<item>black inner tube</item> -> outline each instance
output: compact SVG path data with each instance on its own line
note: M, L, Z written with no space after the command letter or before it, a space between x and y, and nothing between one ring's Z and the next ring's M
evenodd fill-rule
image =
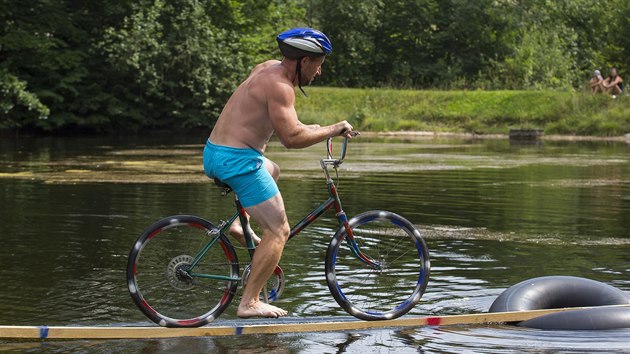
M630 304L630 295L612 286L590 279L568 276L546 276L527 280L519 283L507 289L495 300L490 308L489 312L523 311L573 307L586 307ZM569 311L546 315L531 320L518 323L519 326L546 329L595 329L630 328L630 308L598 308L585 310Z
M519 322L517 325L522 327L553 330L601 330L625 328L630 328L630 308L625 307L621 308L609 307L603 308L593 308L555 313L542 316L526 321Z

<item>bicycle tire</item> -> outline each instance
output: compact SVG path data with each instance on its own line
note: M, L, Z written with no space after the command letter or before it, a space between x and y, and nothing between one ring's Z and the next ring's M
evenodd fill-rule
M214 320L224 311L234 297L240 278L239 266L236 253L233 246L224 234L219 233L219 229L207 220L195 216L185 215L177 215L162 219L151 225L139 236L130 252L127 265L127 281L130 294L134 302L147 317L161 326L170 327L196 327L204 325ZM218 240L207 251L193 270L193 273L218 275L226 278L221 280L190 276L190 266L194 259L213 237L219 235Z
M362 213L349 220L349 226L352 231L352 240L342 225L331 241L327 250L325 270L328 287L336 302L348 313L362 320L385 320L397 318L409 312L420 300L427 286L430 270L429 252L424 240L413 224L401 216L391 212L375 210ZM353 252L350 245L355 241L360 252L370 260L377 262L377 267L360 260Z
M284 292L285 280L284 274L281 267L277 265L274 270L273 274L269 278L265 286L261 292L259 296L260 301L267 303L271 303L279 299L280 295ZM242 284L243 288L245 288L251 272L251 264L246 266L243 272L242 279Z

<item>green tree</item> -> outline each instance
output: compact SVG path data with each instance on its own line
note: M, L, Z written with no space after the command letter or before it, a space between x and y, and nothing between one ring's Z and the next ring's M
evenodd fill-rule
M120 28L108 28L98 49L103 51L111 66L117 68L128 85L118 87L118 95L140 101L144 108L141 115L147 123L158 126L174 125L181 127L208 126L217 118L223 105L235 87L251 68L254 61L269 56L275 46L273 27L288 21L286 15L298 14L297 10L286 3L253 1L223 1L205 2L194 0L147 0L136 3L132 8L132 14L126 18Z
M381 20L377 25L374 40L378 49L374 61L371 65L374 71L374 75L384 84L396 86L415 87L425 84L433 77L432 72L435 59L433 48L436 29L435 20L439 10L437 1L431 0L399 0L383 3L380 7Z
M20 80L3 68L0 71L0 117L3 117L0 121L0 129L16 128L21 126L23 117L27 119L34 119L30 117L36 117L40 119L47 119L50 111L45 105L41 103L37 96L28 90L26 82Z
M439 1L439 7L436 12L435 23L435 34L433 39L432 54L435 63L431 69L431 73L435 79L427 81L429 85L444 88L459 88L474 87L481 73L488 70L494 58L501 60L508 52L507 43L513 40L513 35L510 31L510 22L506 17L505 7L500 1L488 0L450 0L448 1Z
M608 60L606 61L609 66L617 66L622 73L626 72L625 76L628 77L630 72L630 36L627 35L630 33L630 2L621 0L613 2L612 6L608 10L608 16L605 25L611 28L605 40L606 45L603 51L605 56Z
M324 32L330 38L333 45L333 53L325 62L324 67L325 74L321 79L323 83L339 86L372 86L379 82L372 68L373 64L380 52L375 39L376 33L382 19L381 13L384 1L378 0L350 0L346 1L324 0L310 0L308 18L315 18L310 25L316 27Z
M2 119L1 128L17 128L49 130L71 126L93 126L110 119L106 108L112 99L105 86L108 71L101 59L92 52L93 38L97 36L103 26L116 23L120 18L120 12L125 10L125 1L111 0L106 4L99 2L88 3L58 0L21 1L17 0L1 0L0 25L0 86L3 94L0 98Z
M593 70L618 66L622 74L630 67L630 3L626 0L412 0L272 0L112 0L94 1L58 0L0 0L0 129L135 130L145 127L192 127L212 125L230 94L256 63L279 56L274 36L287 28L308 24L323 30L332 39L334 52L325 65L322 83L327 85L361 87L387 86L416 88L571 89L584 85Z
M79 94L74 86L84 77L85 71L79 66L85 55L77 47L77 42L81 41L83 34L73 26L71 18L67 13L65 4L59 1L40 1L35 3L10 0L3 0L2 9L0 35L2 58L0 62L0 69L3 91L2 105L3 109L3 126L10 127L33 126L46 129L59 124L56 107L62 107L68 98Z
M147 126L187 127L212 124L232 89L247 73L255 62L273 57L276 52L274 34L290 25L302 24L303 14L295 2L286 0L268 1L242 0L199 1L195 0L154 1L110 0L87 2L60 0L39 0L35 1L1 0L0 22L0 128L43 129L131 130Z
M445 1L428 0L362 1L349 1L339 2L327 0L319 0L313 11L318 25L331 37L335 51L330 60L330 70L335 78L325 78L326 82L339 85L358 86L376 86L380 85L414 87L450 87L460 78L474 83L479 72L491 65L491 59L504 54L507 46L501 41L507 38L504 33L508 22L501 16L496 1L449 0Z
M513 39L506 42L509 49L507 55L494 59L491 71L484 73L484 77L490 77L496 88L558 88L569 89L582 86L588 79L594 69L608 66L614 56L605 53L622 41L613 37L622 27L614 22L616 9L624 0L613 0L605 2L594 0L570 0L548 1L524 0L516 2L505 2L502 12L510 22L509 28L513 34Z
M617 63L621 66L628 59L626 30L629 22L627 1L567 0L552 1L534 0L403 0L381 1L377 0L336 2L328 0L311 0L309 16L314 18L313 23L330 35L336 51L329 61L330 74L323 78L325 83L343 86L386 86L456 88L495 88L530 89L553 88L569 89L580 86L595 68Z

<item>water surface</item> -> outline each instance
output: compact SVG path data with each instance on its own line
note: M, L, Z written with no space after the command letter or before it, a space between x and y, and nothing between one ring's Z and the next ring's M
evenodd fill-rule
M548 275L570 275L592 278L630 292L630 179L629 146L623 143L551 142L520 146L503 140L359 138L352 142L346 163L340 168L340 193L348 216L372 209L394 210L418 225L431 251L432 274L427 291L412 315L441 315L484 312L504 289L527 278ZM0 201L5 219L0 225L1 240L0 309L5 325L151 325L129 299L124 272L129 249L144 227L165 216L182 213L200 215L214 222L231 214L232 200L221 196L201 170L202 137L149 137L128 139L30 138L0 140ZM229 352L416 352L420 350L435 352L568 351L628 350L630 330L586 332L566 331L542 331L497 325L270 335L218 338L51 342L46 344L0 340L0 349L98 352L104 350L118 351ZM288 283L279 304L294 317L346 316L330 296L323 273L326 247L335 228L334 215L328 214L288 244L281 262ZM322 144L303 150L287 151L276 142L271 144L266 155L280 164L282 175L279 185L285 200L290 221L296 222L327 196L319 161L325 151ZM234 304L220 319L235 320ZM244 250L239 250L239 259L246 259Z

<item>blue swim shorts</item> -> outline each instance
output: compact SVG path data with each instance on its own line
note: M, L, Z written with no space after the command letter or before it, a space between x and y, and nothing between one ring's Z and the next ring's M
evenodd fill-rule
M205 174L210 178L217 178L231 187L237 195L243 207L248 207L256 205L273 197L280 192L276 183L271 175L264 166L265 162L265 157L258 151L251 148L238 148L219 145L215 145L208 139L204 150L203 161Z

